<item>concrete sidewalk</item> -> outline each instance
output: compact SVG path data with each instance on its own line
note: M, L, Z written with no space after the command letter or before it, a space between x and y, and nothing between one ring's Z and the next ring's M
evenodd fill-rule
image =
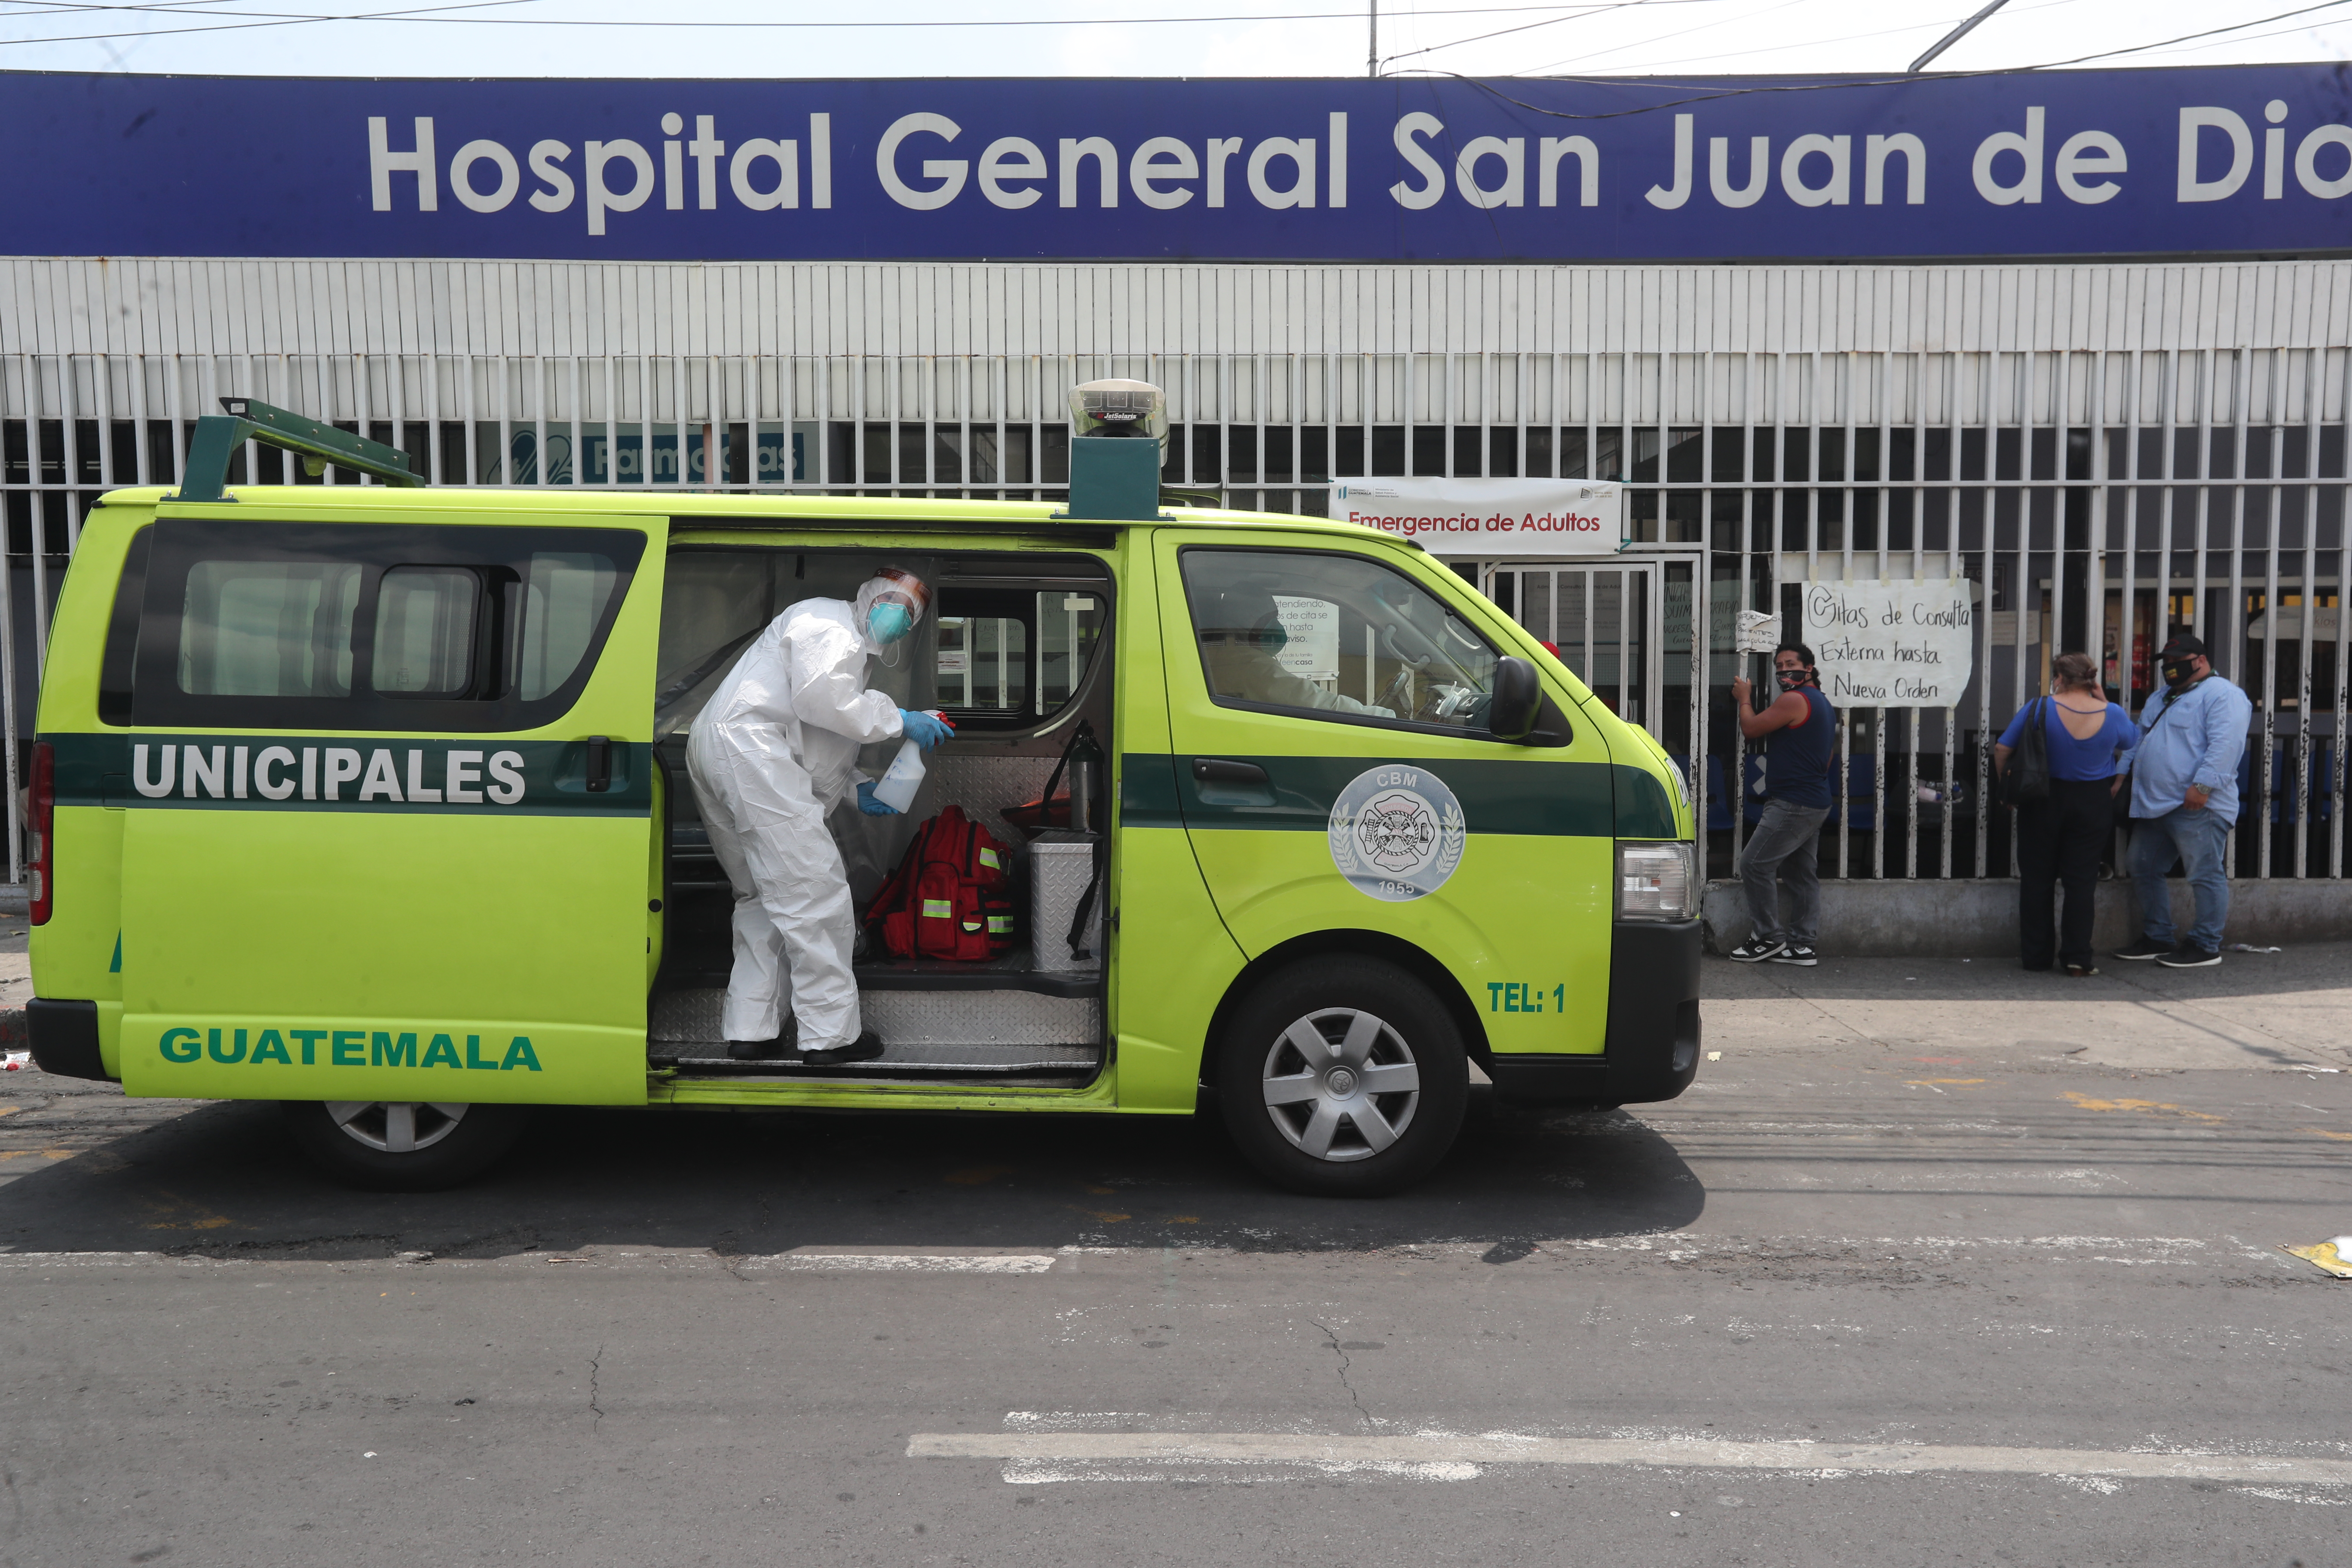
M2352 942L2323 942L2268 954L2227 953L2219 969L2179 970L2101 957L2102 974L2086 980L2022 971L2013 958L1825 958L1818 968L1737 964L1713 955L1702 961L1706 1047L1710 1051L1876 1047L1911 1058L1925 1053L2011 1064L2061 1060L2147 1071L2317 1067L2352 1069Z

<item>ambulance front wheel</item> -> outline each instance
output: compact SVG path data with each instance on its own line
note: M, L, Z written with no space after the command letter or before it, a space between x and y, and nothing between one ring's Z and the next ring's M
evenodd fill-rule
M364 1190L410 1192L433 1191L459 1185L479 1173L511 1148L528 1124L529 1109L521 1106L443 1102L290 1102L282 1106L290 1131L306 1154L337 1181Z
M1289 966L1262 982L1235 1009L1218 1051L1218 1097L1226 1128L1247 1160L1270 1180L1293 1191L1332 1196L1379 1196L1397 1192L1426 1176L1452 1148L1467 1100L1467 1060L1458 1027L1438 998L1411 974L1372 959L1322 956Z

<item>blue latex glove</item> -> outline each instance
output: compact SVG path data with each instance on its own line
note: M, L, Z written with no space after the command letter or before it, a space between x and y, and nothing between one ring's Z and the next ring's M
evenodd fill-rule
M876 798L875 792L877 786L875 781L864 781L857 785L856 795L860 811L867 816L883 816L900 815L896 808Z
M942 720L924 711L901 710L902 731L905 737L915 741L923 751L932 750L953 735L952 727Z

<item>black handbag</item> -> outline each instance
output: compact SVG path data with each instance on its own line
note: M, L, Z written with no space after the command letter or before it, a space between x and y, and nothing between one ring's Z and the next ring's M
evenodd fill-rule
M2050 794L2050 773L2046 731L2048 698L2040 698L2029 705L2017 748L2011 753L2000 780L2003 803L2011 806L2047 799Z

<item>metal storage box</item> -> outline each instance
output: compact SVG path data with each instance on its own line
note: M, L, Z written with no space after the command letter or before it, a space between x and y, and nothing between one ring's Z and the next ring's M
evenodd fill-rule
M1056 830L1045 833L1025 847L1033 964L1036 971L1060 972L1099 968L1102 963L1103 913L1108 889L1098 889L1089 916L1085 944L1090 956L1084 960L1073 958L1068 935L1078 903L1093 879L1097 836Z

